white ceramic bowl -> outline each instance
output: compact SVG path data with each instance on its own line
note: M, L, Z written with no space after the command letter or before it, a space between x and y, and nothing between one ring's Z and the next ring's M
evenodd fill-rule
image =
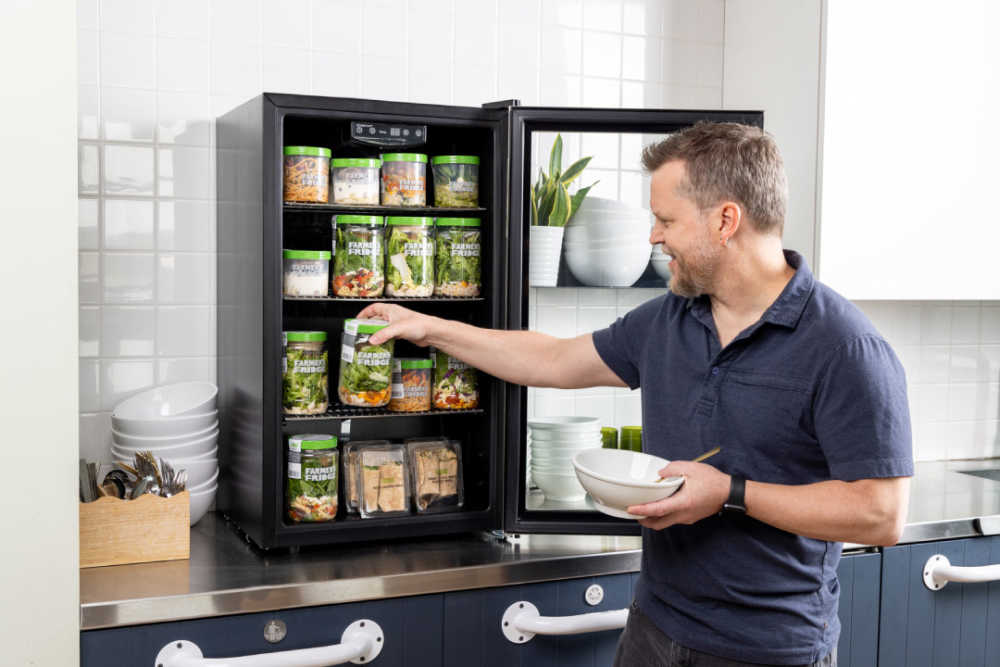
M115 448L118 452L124 453L130 456L139 451L152 451L155 456L169 459L176 458L190 458L207 453L217 446L219 431L215 430L203 438L178 445L154 447L132 447L126 446L116 441Z
M665 258L661 259L656 257L651 257L651 263L654 270L664 281L669 282L671 275L669 267L670 258Z
M194 433L205 429L218 420L218 410L212 410L211 412L189 415L144 419L117 417L113 414L111 418L113 430L130 436L153 437L176 437Z
M203 438L219 428L218 420L207 427L196 432L174 436L162 437L146 437L127 434L112 429L112 437L115 442L124 447L139 449L146 449L183 444Z
M218 446L216 446L207 452L193 456L183 457L172 456L162 457L168 460L177 468L182 467L187 463L192 463L206 461L211 461L217 463ZM112 457L115 462L123 462L131 465L135 451L133 450L124 450L113 444L111 447ZM156 458L161 458L155 451Z
M649 262L649 246L645 239L642 243L625 244L604 249L580 249L568 247L565 252L566 264L573 276L584 285L599 287L627 287L635 283L644 272Z
M673 477L657 483L658 471L667 465L669 461L652 455L624 450L597 449L580 452L574 458L572 463L580 483L591 497L597 509L609 515L624 518L641 518L626 511L629 506L653 502L672 495L683 483L683 477Z
M580 443L587 443L601 440L600 431L595 428L588 431L571 432L565 433L558 431L534 431L529 437L529 442L543 446L576 446Z
M532 458L541 461L549 461L555 459L572 459L577 453L589 449L600 448L602 444L598 442L590 445L575 448L557 449L551 449L532 447L531 452Z
M190 525L195 525L206 513L214 501L217 490L217 486L212 486L205 490L197 493L189 492Z
M585 490L580 484L576 476L571 473L542 472L532 470L532 479L538 486L549 500L567 501L582 500L586 494Z
M136 394L118 404L113 410L113 416L128 419L146 419L210 413L215 409L216 399L218 392L216 385L208 382L184 382L156 387Z
M584 431L597 427L599 433L599 425L600 421L598 417L576 416L551 416L547 417L536 417L528 420L528 426L534 431L552 430L573 431Z
M219 472L217 467L214 474L204 481L195 485L189 478L187 486L188 491L192 493L200 493L211 488L217 487L217 483Z

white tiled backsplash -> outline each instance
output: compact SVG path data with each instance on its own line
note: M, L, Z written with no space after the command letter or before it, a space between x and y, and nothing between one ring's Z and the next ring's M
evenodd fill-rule
M131 392L158 383L215 377L215 286L214 117L264 90L284 92L468 105L515 97L530 105L721 108L726 2L717 0L79 0L80 379L81 456L104 461L109 457L111 407ZM910 376L918 457L929 459L1000 452L997 443L998 305L868 303L862 305L897 348ZM599 327L656 292L648 290L539 289L531 300L540 329L569 336ZM555 389L538 391L535 406L553 411L604 414L613 405L613 424L639 423L638 392L594 389L568 397ZM620 194L643 186L641 177L621 171L617 181ZM947 334L939 335L946 314Z

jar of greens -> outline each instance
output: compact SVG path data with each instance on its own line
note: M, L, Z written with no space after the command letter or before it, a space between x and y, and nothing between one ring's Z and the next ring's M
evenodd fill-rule
M284 193L283 198L285 202L327 203L328 199L330 175L329 171L331 152L329 148L305 146L285 146L283 171Z
M392 370L393 340L388 340L378 345L370 344L370 336L389 325L387 321L372 319L347 319L344 326L338 388L338 394L342 403L352 406L369 407L380 407L388 404L391 394L390 387Z
M428 217L386 217L388 233L387 248L386 283L385 290L386 296L411 297L430 297L434 290L434 258L433 219Z
M470 409L478 407L479 399L477 371L466 363L440 350L434 350L431 357L434 361L433 390L433 403L435 408L442 409Z
M321 331L290 331L284 333L285 350L283 360L283 409L285 414L294 415L313 415L325 413L328 407L328 359L326 345L327 334Z
M478 156L462 155L448 155L444 156L436 156L431 160L434 188L434 198L435 206L442 207L477 207L479 190L479 160Z
M434 294L441 296L479 296L481 289L481 241L480 220L475 218L437 218L436 223L436 273Z
M383 263L384 259L384 239L383 218L379 216L355 215L336 215L334 219L333 249L334 261L332 287L334 296L351 297L377 297L383 295L384 283Z
M325 434L302 434L289 437L286 495L289 519L294 522L312 522L331 521L335 519L338 506L338 468L337 437Z
M426 174L427 158L426 154L408 153L389 153L381 155L382 166L381 173L381 204L385 206L426 206Z

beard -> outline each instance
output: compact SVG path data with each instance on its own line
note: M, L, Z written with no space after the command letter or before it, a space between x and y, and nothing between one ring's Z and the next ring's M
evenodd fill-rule
M665 254L670 254L675 262L675 267L668 285L669 290L679 296L687 298L695 298L705 294L710 294L715 285L718 269L721 259L721 248L714 247L707 239L701 239L698 244L681 256L665 249Z

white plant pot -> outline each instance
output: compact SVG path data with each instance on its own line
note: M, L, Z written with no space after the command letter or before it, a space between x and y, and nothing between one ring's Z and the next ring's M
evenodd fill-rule
M558 227L531 225L529 229L529 286L536 287L553 287L557 284L559 264L561 253L564 228Z

